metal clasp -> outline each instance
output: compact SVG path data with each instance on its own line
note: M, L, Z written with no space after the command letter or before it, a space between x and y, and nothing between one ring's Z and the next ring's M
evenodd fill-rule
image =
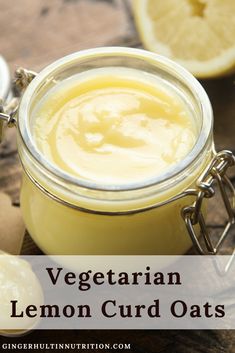
M231 227L235 222L235 190L227 175L227 170L231 167L235 165L235 157L231 151L224 150L216 154L206 171L200 178L197 184L198 190L195 201L193 204L182 209L182 216L185 222L189 234L192 240L194 246L198 253L204 255L213 255L217 254L221 247L221 246L228 235ZM211 198L215 195L215 191L214 187L217 182L219 189L228 218L223 230L215 246L213 244L210 235L208 231L202 210L203 200ZM204 248L198 238L197 233L195 228L199 226L204 242ZM228 191L230 192L231 196L229 196Z
M15 97L8 103L6 104L0 97L0 143L2 139L2 137L3 123L6 123L8 127L14 127L16 124L16 115L18 110L19 102L19 98L22 94L26 88L36 75L36 73L32 71L21 68L18 68L15 72L15 78L13 82L13 88L14 92L18 95Z

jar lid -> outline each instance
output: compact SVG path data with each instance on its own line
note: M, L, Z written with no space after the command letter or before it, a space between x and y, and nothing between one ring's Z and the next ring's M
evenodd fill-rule
M6 62L2 56L0 54L0 98L4 99L4 100L9 96L11 88L11 84L10 73L9 68Z

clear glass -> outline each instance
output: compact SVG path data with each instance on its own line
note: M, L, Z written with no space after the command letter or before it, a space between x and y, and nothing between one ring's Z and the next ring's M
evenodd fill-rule
M5 102L7 102L11 97L11 81L10 74L8 66L6 62L2 56L0 56L0 99L1 99ZM0 118L0 142L2 141L3 129L3 122Z
M6 62L2 56L0 56L0 95L1 99L6 100L10 94L11 86L11 79L9 70L8 66Z
M193 202L189 196L173 201L174 197L193 187L198 178L208 164L213 155L213 138L212 133L213 117L210 102L205 92L199 83L191 74L175 63L165 58L143 50L116 47L93 49L79 52L63 58L44 69L31 83L25 92L20 103L18 119L18 137L19 153L24 170L21 197L21 205L26 225L32 237L44 252L50 254L181 254L187 251L191 244L181 214L182 206ZM164 85L170 86L185 102L193 115L198 131L198 138L193 148L181 162L169 168L163 173L141 183L134 183L123 185L102 185L79 179L68 174L50 163L37 148L32 135L32 126L34 107L47 92L58 83L78 73L96 68L109 67L125 67L137 69L154 76Z

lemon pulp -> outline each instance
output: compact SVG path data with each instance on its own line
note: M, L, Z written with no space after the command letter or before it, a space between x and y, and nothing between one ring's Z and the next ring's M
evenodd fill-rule
M235 46L234 42L235 32L235 4L234 0L178 0L177 2L174 0L133 0L135 18L138 30L145 46L150 50L167 56L177 61L198 77L209 77L218 76L234 70L235 64Z

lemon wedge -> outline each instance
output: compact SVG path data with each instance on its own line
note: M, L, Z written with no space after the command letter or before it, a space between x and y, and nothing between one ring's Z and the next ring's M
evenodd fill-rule
M145 47L149 50L166 56L176 61L185 67L195 75L200 78L205 78L221 76L235 71L235 0L133 0L134 15L138 31Z

